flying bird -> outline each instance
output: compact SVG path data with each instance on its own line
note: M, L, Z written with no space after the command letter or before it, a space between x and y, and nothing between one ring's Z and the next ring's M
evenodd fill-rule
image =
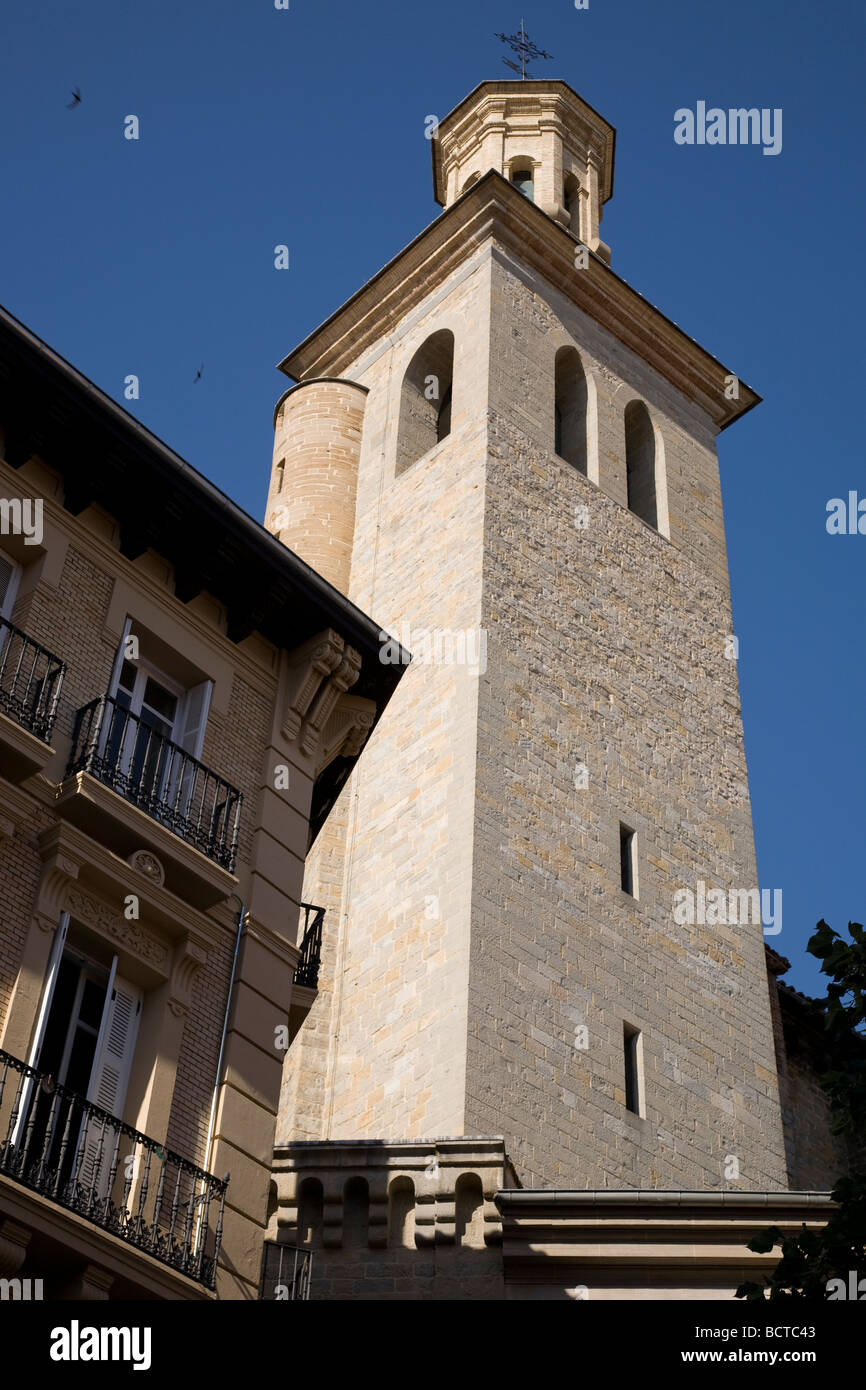
M72 90L73 101L67 104L67 109L74 109L81 101L81 95L80 91L77 87Z
M201 378L203 369L203 363L196 373L194 379L194 383L198 381Z

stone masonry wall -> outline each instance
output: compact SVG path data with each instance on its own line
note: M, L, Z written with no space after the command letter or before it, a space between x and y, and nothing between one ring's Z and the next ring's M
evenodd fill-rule
M347 1138L463 1132L472 843L478 677L467 665L416 663L410 665L372 738L307 866L305 898L328 906L318 1000L287 1055L280 1133L284 1137ZM479 631L488 349L489 259L482 253L455 274L347 374L369 388L358 481L356 527L349 597L399 639L408 623L407 649L424 630ZM427 337L444 328L455 333L452 434L396 478L397 432L403 375ZM345 858L338 824L347 821Z
M327 903L325 960L317 1003L288 1054L280 1135L335 1140L501 1132L524 1185L774 1188L785 1184L785 1167L761 925L679 926L672 917L677 887L757 887L736 667L724 654L732 628L718 468L712 424L641 360L499 248L483 248L383 342L344 373L369 387L361 454L350 597L396 635L421 627L483 627L488 638L487 671L478 678L449 665L411 665L342 797L333 825L308 862L305 897ZM403 373L426 336L446 327L455 333L453 433L395 480L396 433ZM554 356L567 344L580 349L597 410L599 481L593 484L554 454ZM660 460L660 512L669 540L627 511L623 415L635 397L649 406ZM623 1026L643 1032L644 1116L625 1107ZM619 822L637 832L637 900L622 892L619 880ZM578 791L575 773L582 762L589 785Z
M494 262L484 599L490 658L480 697L466 1132L501 1129L523 1185L774 1188L786 1179L761 925L676 926L673 894L678 887L752 888L757 885L735 661L725 659L725 637L732 631L718 472L711 430L665 382L539 280L521 275L503 256ZM553 381L556 350L574 343L598 392L600 484L598 488L553 453ZM672 543L626 510L623 411L635 396L645 400L663 439ZM625 1108L623 1024L643 1031L645 1119ZM619 822L638 833L638 899L620 889ZM727 1156L735 1157L739 1178L725 1179ZM574 771L585 764L586 787Z

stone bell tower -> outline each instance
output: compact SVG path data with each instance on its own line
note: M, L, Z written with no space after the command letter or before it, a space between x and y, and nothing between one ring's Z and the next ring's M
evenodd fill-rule
M758 886L732 629L716 437L759 397L610 269L598 222L613 185L614 129L562 81L484 82L441 122L433 146L434 188L443 213L283 362L295 382L277 406L273 474L266 521L271 530L399 638L414 658L308 857L305 898L327 908L318 998L287 1054L278 1139L329 1144L500 1135L523 1186L772 1190L786 1178L761 922L680 922L674 893L699 884L739 895Z

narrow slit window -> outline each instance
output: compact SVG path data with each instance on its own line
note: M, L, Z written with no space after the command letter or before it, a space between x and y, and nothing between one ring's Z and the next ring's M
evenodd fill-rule
M627 1023L624 1026L624 1060L626 1105L627 1109L638 1116L642 1116L641 1077L641 1032Z
M284 483L284 475L285 459L280 459L276 465L274 481L275 485L275 490L278 494L282 492Z
M620 854L621 886L622 890L632 896L636 897L635 851L636 845L635 833L625 825L620 824Z

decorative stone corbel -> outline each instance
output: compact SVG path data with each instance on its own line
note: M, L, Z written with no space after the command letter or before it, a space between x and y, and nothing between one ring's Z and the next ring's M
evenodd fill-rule
M357 681L361 664L360 654L350 647L346 647L343 658L338 667L323 686L308 716L304 721L299 740L301 751L311 757L318 752L323 730L339 699Z
M318 772L340 752L346 739L352 731L363 736L354 743L357 751L370 727L361 716L375 709L372 702L365 700L363 709L346 707L346 712L334 725L330 722L347 691L357 682L361 667L361 656L334 631L328 628L290 656L287 688L281 725L284 738L296 742L301 755L316 760Z
M187 936L176 950L173 963L167 1007L175 1017L186 1017L189 1011L193 984L198 973L207 962L208 952L201 943Z
M358 755L366 741L375 720L376 710L375 702L366 698L343 695L338 701L322 731L316 764L316 777L339 755L350 757Z
M288 688L282 726L284 736L291 741L297 738L309 710L320 689L321 685L341 664L345 643L338 633L328 628L291 655Z
M46 923L45 930L56 926L60 913L66 910L68 890L77 882L79 874L79 864L72 858L55 849L48 852L44 859L37 898L36 912L41 924Z

